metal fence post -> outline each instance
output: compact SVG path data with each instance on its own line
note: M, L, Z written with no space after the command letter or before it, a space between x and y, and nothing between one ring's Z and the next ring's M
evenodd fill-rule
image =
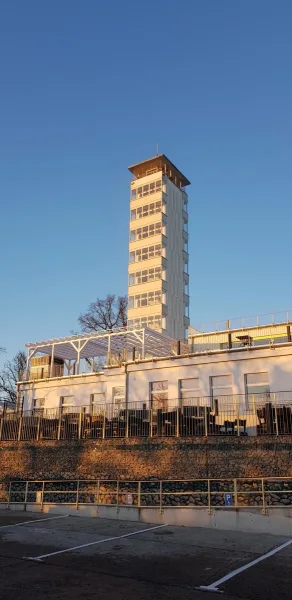
M36 436L36 441L38 441L40 436L40 428L41 416L39 416L38 419L37 429Z
M129 410L128 408L124 409L126 410L126 424L125 437L128 438L129 436Z
M78 429L78 439L81 440L82 438L82 425L83 415L81 411L81 406L80 408L79 418Z
M117 486L116 490L117 496L117 513L119 513L119 481L117 481Z
M43 512L44 496L44 491L45 483L43 480L42 484L41 499L41 512Z
M208 513L210 516L212 512L211 505L211 494L210 483L210 479L207 480L208 486Z
M154 409L150 408L150 429L149 433L151 438L153 437L153 410Z
M276 397L276 393L274 393L274 400L275 416L276 433L277 437L279 434L278 423L277 406Z
M29 483L30 482L26 481L25 495L24 504L24 511L26 511L27 505L28 488Z
M2 436L3 424L4 416L2 416L0 420L0 440L2 440Z
M237 479L234 479L234 495L235 505L236 509L238 507L237 490Z
M61 429L61 425L62 415L60 411L58 425L57 436L57 440L59 441L60 439Z
M78 510L79 494L79 485L80 481L78 479L77 483L76 498L76 510Z
M237 394L236 399L236 403L237 421L237 435L239 438L240 434L240 421L239 404L239 397Z
M97 509L99 506L99 496L100 484L100 480L97 480Z
M207 413L207 406L205 406L204 409L204 416L205 432L205 436L208 437L208 430Z
M141 508L141 481L139 481L138 484L138 508Z
M106 416L106 409L104 408L103 420L102 433L102 439L105 439L105 432Z
M161 515L163 511L162 504L162 486L163 482L161 480L160 482L160 513Z
M264 484L264 480L262 477L261 481L262 491L262 512L265 516L267 513L265 501L265 493Z
M179 437L180 435L180 419L179 421L180 414L179 410L180 410L178 406L176 409L176 437Z
M10 506L11 490L11 480L9 483L8 498L7 508L8 510Z
M19 442L21 440L21 436L22 424L23 418L21 414L19 422L18 434L18 438L17 438Z

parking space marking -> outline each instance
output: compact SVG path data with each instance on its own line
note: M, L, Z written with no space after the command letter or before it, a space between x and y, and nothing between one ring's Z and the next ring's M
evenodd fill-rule
M64 515L52 517L41 519L32 520L8 525L0 526L0 529L7 528L15 527L33 523L40 522L48 521L57 519L66 518L70 516L66 514L67 515Z
M201 586L197 588L203 591L212 592L223 593L219 590L219 586L244 571L250 568L260 562L272 556L278 552L292 544L292 539L277 547L263 555L241 567L231 572L225 576L211 584L207 586Z
M40 562L45 558L69 552L87 547L96 545L111 541L125 538L143 533L161 528L167 527L167 524L163 524L145 529L121 535L122 536L116 536L107 538L93 542L91 542L74 547L69 548L50 553L42 555L35 557L23 557L23 559Z

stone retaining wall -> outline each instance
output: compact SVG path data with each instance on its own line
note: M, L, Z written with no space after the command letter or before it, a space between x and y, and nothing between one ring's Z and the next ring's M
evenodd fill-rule
M177 438L149 439L130 439L126 440L114 439L98 441L93 440L24 442L0 442L0 480L23 479L118 479L123 480L174 479L216 478L292 476L292 436L263 436L259 438L217 437L181 439Z

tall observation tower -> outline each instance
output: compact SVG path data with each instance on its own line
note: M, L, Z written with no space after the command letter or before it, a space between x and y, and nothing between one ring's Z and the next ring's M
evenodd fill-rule
M189 322L188 230L188 198L185 188L191 183L173 164L165 155L162 154L128 167L133 176L131 183L130 203L129 277L128 286L129 303L128 308L128 326L143 327L150 327L179 340L186 339Z

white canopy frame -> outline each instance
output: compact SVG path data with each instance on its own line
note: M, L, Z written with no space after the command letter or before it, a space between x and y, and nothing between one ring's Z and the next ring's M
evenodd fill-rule
M111 330L102 330L94 332L81 334L76 334L69 337L57 338L35 342L27 343L26 348L28 349L27 360L27 373L29 373L31 359L38 354L51 355L50 374L51 378L53 375L54 359L59 359L63 360L69 375L73 366L76 374L79 374L80 368L80 359L86 359L91 362L91 370L94 371L94 358L99 357L109 357L114 354L118 355L122 355L123 351L132 352L132 357L134 357L134 350L143 360L146 356L161 357L166 357L176 353L177 342L155 330L148 328L119 328Z

